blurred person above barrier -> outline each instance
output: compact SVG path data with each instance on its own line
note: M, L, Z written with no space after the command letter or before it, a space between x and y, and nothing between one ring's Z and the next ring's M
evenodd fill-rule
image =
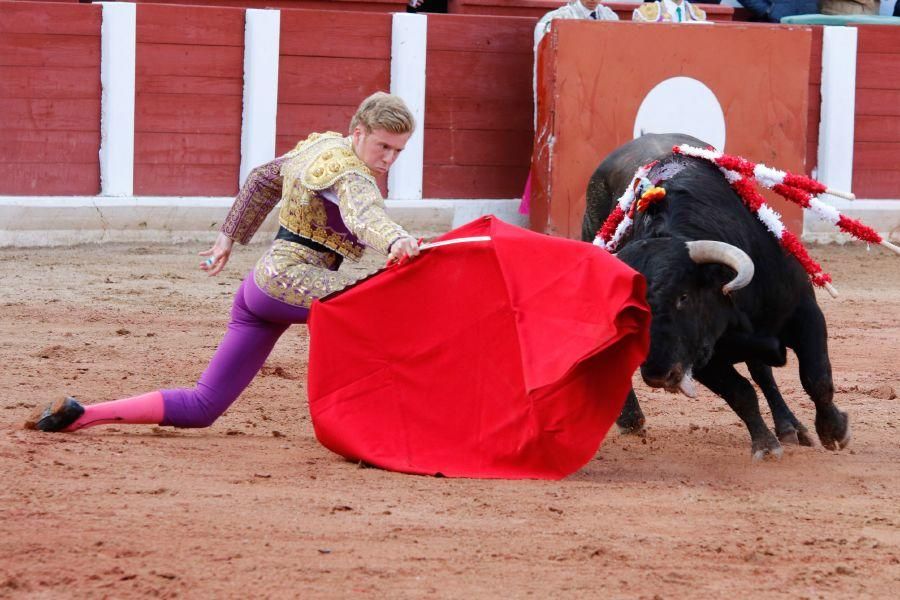
M409 0L406 9L406 13L448 13L448 0Z
M819 0L740 0L741 4L752 13L754 20L761 21L778 23L784 17L796 15L815 14L819 14Z
M616 13L596 0L572 0L561 7L546 14L538 21L534 31L535 53L539 43L550 27L552 20L557 19L611 20L618 20Z
M876 0L821 0L820 13L826 15L877 15L879 12L879 2Z

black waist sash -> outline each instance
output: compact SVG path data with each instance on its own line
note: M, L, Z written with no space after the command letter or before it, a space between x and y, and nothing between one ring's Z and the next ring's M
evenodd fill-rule
M337 261L333 269L337 269L344 257L329 248L319 243L301 236L287 229L283 226L280 226L275 238L288 241L302 245L316 252L328 253L336 255Z

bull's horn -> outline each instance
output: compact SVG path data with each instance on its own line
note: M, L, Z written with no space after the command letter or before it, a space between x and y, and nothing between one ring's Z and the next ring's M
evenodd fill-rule
M679 388L682 393L691 398L696 398L696 388L690 367L684 374L679 384Z
M742 250L732 245L719 241L702 240L686 242L690 258L696 263L700 264L709 263L720 263L730 267L735 270L737 274L733 279L723 286L722 291L726 294L741 289L749 284L754 274L754 265L752 259Z

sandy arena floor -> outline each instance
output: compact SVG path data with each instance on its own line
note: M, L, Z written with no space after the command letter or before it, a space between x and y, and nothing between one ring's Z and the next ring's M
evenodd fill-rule
M190 431L146 426L96 428L68 436L22 431L21 423L34 407L67 392L89 403L194 382L223 333L232 293L263 247L239 248L224 276L208 278L197 270L199 245L105 245L55 249L2 249L0 257L0 598L116 597L489 598L889 598L900 588L900 417L900 259L878 248L827 246L810 249L834 277L841 299L819 295L828 320L838 405L850 414L854 436L849 448L836 454L820 448L788 448L782 460L751 464L748 433L725 403L704 390L695 400L637 387L649 422L646 438L610 433L596 457L578 473L561 482L460 480L412 476L359 467L325 450L314 437L305 400L307 330L300 325L289 330L259 376L237 404L209 430ZM793 361L777 374L786 398L799 417L813 430L813 407L801 389Z

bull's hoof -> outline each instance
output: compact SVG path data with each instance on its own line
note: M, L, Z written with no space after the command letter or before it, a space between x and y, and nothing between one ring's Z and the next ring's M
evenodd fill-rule
M812 437L809 433L806 427L801 424L797 426L797 434L800 446L813 447L815 443Z
M778 439L782 445L797 445L811 447L814 443L807 430L802 424L798 424L796 428L792 425L782 430L776 430L776 434Z
M617 419L616 424L621 434L632 435L643 435L645 432L645 419L643 415L641 415L636 418L626 418L622 416Z
M824 416L817 412L815 425L820 440L824 448L835 451L844 448L848 445L851 438L851 433L849 423L849 419L846 413L835 408L832 413Z
M782 445L800 445L799 435L796 429L791 428L790 430L780 431L777 432L777 438Z
M766 458L779 459L783 456L783 449L777 438L771 432L767 432L767 435L761 439L753 440L751 448L753 462L759 462Z

